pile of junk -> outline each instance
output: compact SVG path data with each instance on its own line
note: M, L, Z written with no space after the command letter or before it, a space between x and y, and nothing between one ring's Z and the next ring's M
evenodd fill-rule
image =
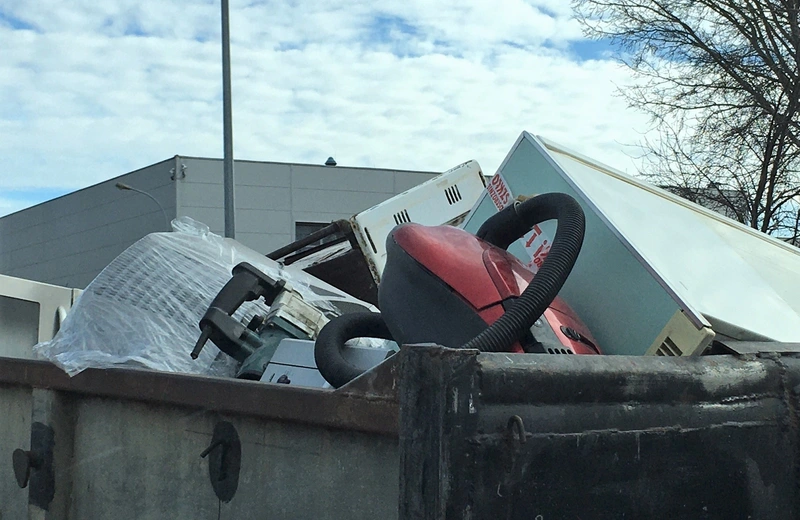
M758 236L735 223L524 132L496 174L486 177L476 161L468 161L384 202L265 255L212 233L205 225L184 217L173 220L173 232L149 234L120 255L87 287L54 338L35 347L36 352L73 375L84 369L125 365L163 371L239 378L267 383L339 389L395 354L401 345L424 343L483 351L551 355L593 355L610 354L680 356L734 351L743 342L797 337L797 320L782 321L785 330L762 330L781 320L758 320L741 308L731 310L723 304L731 298L706 289L749 241L797 262L797 252ZM716 237L721 225L739 234L739 250L725 254L719 246L713 264L688 270L681 252L697 243L684 239L682 251L673 239L690 229ZM660 232L653 236L653 222L659 222Z

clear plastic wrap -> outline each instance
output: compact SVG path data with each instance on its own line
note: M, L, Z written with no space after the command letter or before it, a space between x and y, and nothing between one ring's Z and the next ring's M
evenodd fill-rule
M72 376L87 368L104 368L125 365L172 372L222 376L233 376L236 362L209 343L196 360L191 359L190 353L200 333L198 323L214 297L231 277L231 268L246 260L269 276L285 280L310 303L331 317L360 307L364 310L375 310L373 306L355 299L302 271L286 268L237 242L211 233L206 226L185 216L173 221L173 233L152 233L135 243L113 260L87 287L69 313L55 337L34 347L37 355L58 365ZM263 301L244 303L235 315L238 320L269 311Z

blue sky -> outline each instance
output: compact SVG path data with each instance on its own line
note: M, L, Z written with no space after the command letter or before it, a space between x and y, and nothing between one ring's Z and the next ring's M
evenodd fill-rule
M477 159L488 173L495 170L522 129L540 134L626 171L634 167L625 145L638 142L647 122L614 95L615 85L630 81L627 72L609 59L611 50L606 43L586 41L562 0L423 1L245 2L230 0L231 15L235 157L244 159L320 163L332 154L343 165L432 170L443 170L469 159ZM222 155L219 5L217 1L163 0L159 2L107 1L0 0L0 155L0 216L178 154L217 157Z
M12 13L0 11L0 25L7 26L14 30L35 30L34 26L16 17Z

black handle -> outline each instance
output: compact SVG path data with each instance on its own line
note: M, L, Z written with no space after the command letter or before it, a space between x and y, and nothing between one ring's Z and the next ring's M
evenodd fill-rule
M209 338L222 350L242 362L254 349L247 344L253 345L253 333L231 317L245 301L251 301L263 297L268 305L272 304L275 298L283 291L286 283L282 280L274 280L247 262L243 262L233 268L232 277L214 298L199 324L201 334L191 354L192 358L196 360Z

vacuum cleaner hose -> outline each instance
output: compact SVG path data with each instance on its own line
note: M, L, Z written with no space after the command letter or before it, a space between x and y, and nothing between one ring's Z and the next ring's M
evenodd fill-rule
M315 360L318 370L325 380L335 388L341 387L364 372L364 368L356 366L345 359L342 353L342 348L348 340L360 337L378 338L392 340L391 335L380 313L362 312L343 314L333 319L324 326L317 337L315 345Z
M462 347L494 352L507 350L539 318L556 296L573 268L583 241L585 226L584 214L579 204L569 195L551 192L508 207L487 220L477 232L478 237L498 247L504 249L530 231L534 225L549 220L557 220L557 230L550 250L533 280L511 307L501 318ZM361 312L342 315L331 320L320 332L315 344L315 360L320 373L334 388L339 388L360 375L364 369L352 364L343 357L342 348L348 340L361 337L393 339L380 313Z
M582 246L585 229L585 218L582 208L574 198L562 193L547 193L510 206L485 221L477 233L478 237L498 247L504 249L530 231L534 225L552 219L557 220L557 227L551 248L533 280L511 307L493 324L463 346L468 348L491 352L505 351L527 331L547 308L557 295L570 273Z

